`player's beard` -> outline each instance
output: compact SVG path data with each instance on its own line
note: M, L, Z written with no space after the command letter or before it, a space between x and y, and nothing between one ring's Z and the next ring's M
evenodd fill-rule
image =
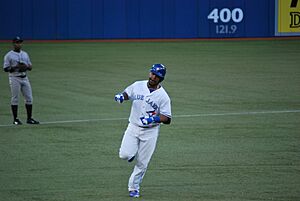
M152 80L150 77L148 81L148 86L151 88L157 88L157 87L159 83L159 81Z

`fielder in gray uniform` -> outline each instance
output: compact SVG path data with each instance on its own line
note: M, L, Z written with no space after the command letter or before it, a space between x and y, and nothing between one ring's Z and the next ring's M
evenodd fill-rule
M27 71L32 71L32 64L30 60L29 56L25 51L21 50L23 40L19 37L15 37L12 42L13 44L13 50L10 51L5 55L3 68L5 72L8 72L9 76L9 82L11 90L11 108L13 116L13 124L17 125L21 125L22 123L18 118L18 112L19 96L20 90L25 98L25 105L27 113L27 124L38 124L40 123L32 118L32 107L33 101L31 85L27 76Z
M132 173L129 179L128 185L129 197L140 197L140 185L144 176L153 153L155 149L161 123L167 124L171 124L171 102L169 96L160 83L163 81L167 70L163 64L155 64L150 68L149 78L148 80L140 81L136 81L125 89L124 92L115 95L115 100L121 104L124 100L131 100L132 104L128 127L127 128L124 134L119 152L119 158L132 162L136 157L136 164Z

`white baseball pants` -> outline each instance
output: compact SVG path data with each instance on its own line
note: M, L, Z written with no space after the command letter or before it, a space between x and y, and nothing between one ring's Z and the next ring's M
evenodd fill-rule
M134 155L136 158L136 164L132 173L129 179L128 186L128 191L135 190L140 190L140 185L142 181L146 171L151 158L154 152L160 128L160 126L149 128L142 128L129 123L129 124L124 134L123 138L119 152L120 159L130 160Z

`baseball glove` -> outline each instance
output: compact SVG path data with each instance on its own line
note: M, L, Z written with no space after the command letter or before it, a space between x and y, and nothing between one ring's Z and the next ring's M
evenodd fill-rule
M28 66L24 63L19 63L18 66L19 72L25 72L28 68Z

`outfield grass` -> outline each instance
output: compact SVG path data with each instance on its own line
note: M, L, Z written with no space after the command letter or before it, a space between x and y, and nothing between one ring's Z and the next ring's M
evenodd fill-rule
M127 194L127 181L134 165L118 159L118 151L123 133L126 127L130 109L130 103L119 105L113 101L114 94L121 91L135 80L142 80L147 78L150 65L157 62L167 65L167 75L163 84L172 99L173 120L171 125L163 125L157 148L143 182L141 191L142 197L135 200L154 201L244 201L257 200L290 201L300 200L300 66L300 40L276 40L272 41L197 41L181 42L51 43L24 43L24 49L30 53L34 70L29 73L34 95L34 117L43 123L37 126L11 126L12 120L10 109L8 78L4 72L0 73L0 201L7 201L111 201L131 200ZM0 43L0 52L3 56L10 48L9 43ZM20 120L25 121L26 115L22 101L19 112Z

